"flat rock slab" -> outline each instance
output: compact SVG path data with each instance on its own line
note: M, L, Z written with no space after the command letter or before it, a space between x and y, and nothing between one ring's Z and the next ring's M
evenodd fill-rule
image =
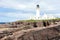
M60 25L57 25L59 26L45 28L41 29L39 26L39 28L35 28L26 30L22 30L14 32L13 35L6 36L1 39L2 40L60 40Z

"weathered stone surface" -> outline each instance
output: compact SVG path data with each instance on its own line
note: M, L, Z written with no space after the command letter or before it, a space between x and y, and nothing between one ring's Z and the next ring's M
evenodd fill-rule
M12 23L7 23L7 24L0 24L0 28L21 28L21 27L31 26L33 28L33 27L35 28L35 27L45 27L50 25L56 24L55 22L57 22L57 21L54 20L46 20L46 21L35 21L36 22L22 21L22 22L20 21L20 22L12 22ZM58 22L59 22L59 21Z
M26 30L22 30L14 32L13 35L3 37L1 40L60 40L60 25L56 25L58 26L45 28L41 29L39 26L39 28L35 28Z
M44 26L42 21L38 21L40 22L37 22L37 27L43 27Z
M8 24L2 24L2 25L0 25L0 28L9 28L5 30L6 29L2 30L0 29L0 40L60 40L60 24L59 23L55 24L56 23L56 21L51 21L50 19L49 21L37 21L37 22L13 22ZM57 26L53 26L53 25L57 25ZM57 24L59 24L58 26ZM52 25L52 27L50 25Z

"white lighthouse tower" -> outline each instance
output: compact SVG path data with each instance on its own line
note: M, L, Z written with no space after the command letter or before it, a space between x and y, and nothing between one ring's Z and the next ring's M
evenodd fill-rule
M37 5L36 10L36 19L39 19L40 17L40 9L39 5Z
M41 18L40 12L40 8L39 5L36 5L36 15L32 17L30 17L30 19L37 20L41 20L42 16Z

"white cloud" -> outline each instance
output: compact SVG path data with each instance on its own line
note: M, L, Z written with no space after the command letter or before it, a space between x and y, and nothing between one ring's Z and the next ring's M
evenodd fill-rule
M12 18L18 18L16 19L25 18L23 19L27 18L27 20L30 16L34 16L34 14L32 13L8 13L4 15L2 16L4 16Z
M46 10L57 10L54 8L55 7L43 1L40 2L41 9Z
M12 0L1 0L0 3L0 7L10 8L17 9L22 9L26 8L26 5L22 4Z
M46 14L48 15L56 17L59 17L60 15L60 13L56 14Z
M35 16L34 15L33 13L8 13L2 14L4 13L0 13L0 22L10 22L19 20L23 20L30 19L31 16Z
M48 10L55 10L55 8L51 5L50 5L44 1L41 1L37 0L39 1L35 0L32 2L32 0L30 4L30 1L28 4L28 2L25 4L21 2L23 2L25 1L20 1L21 3L20 4L18 0L1 0L0 3L0 7L10 8L19 9L23 9L24 10L29 9L33 10L32 9L34 10L36 6L37 5L35 4L40 4L41 8L41 9ZM38 2L39 3L37 3L37 2Z

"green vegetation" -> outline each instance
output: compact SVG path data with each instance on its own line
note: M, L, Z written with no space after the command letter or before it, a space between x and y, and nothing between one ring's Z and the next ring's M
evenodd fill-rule
M60 20L60 18L55 18L57 19L53 19L43 20L19 20L15 22L33 22L44 21L55 21Z
M33 22L42 21L40 20L20 20L18 21L16 22Z

